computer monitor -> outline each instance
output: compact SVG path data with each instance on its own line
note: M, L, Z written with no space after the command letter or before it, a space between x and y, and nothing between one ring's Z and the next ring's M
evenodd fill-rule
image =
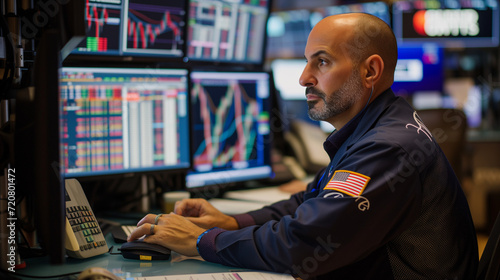
M393 5L393 27L395 35L400 43L435 43L445 47L497 47L499 43L500 31L499 2L490 0L463 1L457 0L449 0L447 1L396 1Z
M85 15L87 38L75 48L72 54L83 54L117 56L145 56L174 57L181 58L184 54L183 50L185 41L186 0L167 0L163 1L145 0L86 0Z
M220 0L189 0L189 6L187 51L187 58L190 60L202 61L259 64L263 63L264 53L266 26L269 12L270 0L261 0L257 1L251 0L224 1Z
M193 159L193 169L189 171L185 181L188 189L209 186L227 186L242 181L269 178L272 174L270 162L270 151L271 147L270 136L270 74L263 72L210 72L194 71L190 73L191 87L190 91L192 119L191 127Z
M398 46L398 61L396 66L392 88L395 93L399 95L410 95L416 92L429 92L429 91L442 93L444 80L444 50L440 46L433 44L407 45L402 44Z
M310 17L310 11L305 9L298 9L300 10L280 11L272 12L269 17L267 28L267 37L266 58L292 58L303 57L308 36L312 28Z
M280 97L285 100L299 100L306 101L305 90L306 88L301 85L299 81L301 75L307 63L305 59L276 59L271 62L271 69L273 73L273 76L276 89L280 92Z
M189 106L187 93L188 85L188 71L184 69L106 68L63 67L60 81L61 133L60 147L61 151L62 173L65 178L111 175L129 173L139 173L185 169L190 167L189 134Z
M271 64L271 68L273 75L275 86L279 93L279 103L281 116L286 119L285 124L291 123L294 120L301 120L319 126L324 132L332 132L334 129L332 125L324 121L315 121L310 118L308 114L308 108L305 94L306 88L299 84L299 80L302 73L307 63L306 63L305 59L274 59Z

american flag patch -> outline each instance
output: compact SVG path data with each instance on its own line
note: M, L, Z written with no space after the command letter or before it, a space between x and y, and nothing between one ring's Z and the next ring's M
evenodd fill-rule
M362 174L350 171L344 170L336 170L332 178L324 188L326 190L335 190L354 197L359 196L362 194L367 184L371 178Z

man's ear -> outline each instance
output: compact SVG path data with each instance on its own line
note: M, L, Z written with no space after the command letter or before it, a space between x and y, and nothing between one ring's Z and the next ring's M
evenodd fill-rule
M383 71L384 69L384 62L380 55L374 54L367 58L364 63L365 73L367 74L363 78L364 87L371 88L375 85L381 80Z

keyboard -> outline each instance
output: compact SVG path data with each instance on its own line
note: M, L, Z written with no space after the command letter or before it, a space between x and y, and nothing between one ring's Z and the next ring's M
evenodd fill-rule
M117 226L111 230L111 232L115 242L118 243L122 243L127 242L127 238L131 233L131 232L137 228L137 226L135 225L120 225L122 226Z

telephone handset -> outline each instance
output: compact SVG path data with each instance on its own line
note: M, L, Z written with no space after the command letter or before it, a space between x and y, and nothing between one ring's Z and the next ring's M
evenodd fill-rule
M67 254L71 257L78 258L88 258L108 252L108 248L107 244L96 219L80 184L76 179L66 179L65 184L66 194L65 192L66 208L66 237L65 246Z
M319 127L304 121L294 120L290 125L290 131L284 135L286 141L290 146L299 165L309 174L314 174L329 164L330 160L323 148L323 144L328 135Z

